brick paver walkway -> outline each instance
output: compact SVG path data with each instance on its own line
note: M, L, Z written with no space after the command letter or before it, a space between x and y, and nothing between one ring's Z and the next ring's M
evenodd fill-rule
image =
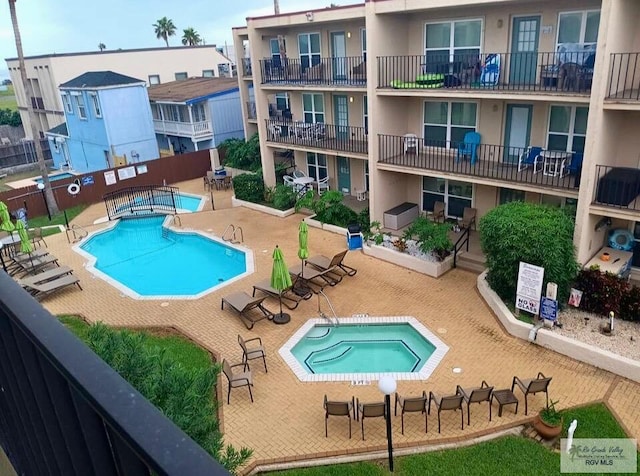
M73 266L85 290L69 289L47 298L43 303L53 314L80 314L91 322L102 321L111 325L135 327L154 326L173 326L220 357L239 362L241 354L236 335L262 337L268 353L268 374L258 363L253 366L255 403L251 404L246 388L232 391L230 406L226 404L226 380L221 376L219 387L225 398L220 411L225 441L237 447L244 446L254 449L251 465L386 449L385 425L382 419L366 420L366 441L362 441L358 422L353 423L354 437L349 441L346 419L334 417L329 420L329 439L324 436L323 395L342 400L355 396L362 401L382 401L376 381L367 386L351 386L349 382L321 383L300 383L281 358L277 351L307 318L317 317L317 300L304 301L291 313L293 322L280 326L261 320L250 332L232 312L220 309L220 296L237 291L251 292L253 283L270 276L272 250L278 243L289 266L297 263L297 229L301 214L281 219L242 208L230 208L230 191L214 191L217 211L212 211L209 202L203 212L182 216L182 227L199 229L221 235L229 222L243 228L246 246L255 252L256 273L198 300L176 300L163 307L161 301L137 301L124 296L117 290L84 270L82 257L73 251L62 234L47 238L50 250L66 265ZM345 261L359 272L326 291L339 316L367 313L371 316L413 315L440 337L451 349L427 382L398 382L398 392L403 395L420 394L423 390L454 394L457 385L474 386L485 380L497 389L510 387L513 376L532 377L540 371L553 378L549 395L562 408L605 400L620 418L633 437L640 439L640 385L510 336L504 332L475 289L476 274L454 269L439 280L351 251ZM442 434L437 433L437 413L431 413L427 435L421 415L409 414L405 419L405 436L401 435L399 416L393 419L394 446L403 447L466 439L529 421L544 402L544 395L529 397L529 417L525 416L523 398L517 416L509 406L499 418L495 405L493 421L488 423L486 404L473 406L470 426L461 431L459 415L450 412L442 413ZM310 253L331 256L345 247L345 237L312 228L309 233ZM91 206L75 221L90 231L105 226L88 226L105 213L103 204ZM179 185L181 190L203 194L200 179ZM277 310L277 301L267 299L267 306ZM453 374L453 367L462 367L462 374Z

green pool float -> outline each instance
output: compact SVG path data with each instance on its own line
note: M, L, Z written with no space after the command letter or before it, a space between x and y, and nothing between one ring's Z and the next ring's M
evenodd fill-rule
M444 87L445 75L441 73L430 73L426 74L417 75L415 82L406 82L399 80L393 80L389 83L391 87L397 89L431 89Z

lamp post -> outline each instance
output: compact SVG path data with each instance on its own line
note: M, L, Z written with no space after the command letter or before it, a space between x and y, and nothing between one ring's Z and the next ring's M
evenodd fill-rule
M43 200L45 205L49 221L51 221L51 215L48 203L46 198L45 191L45 185L42 183L38 183L37 188L41 191Z
M3 255L3 251L2 249L4 245L4 243L0 241L0 261L2 265L3 270L8 273L7 268L4 259Z
M383 375L379 380L378 386L380 391L385 395L386 425L388 448L389 468L390 472L393 472L393 452L392 439L391 416L391 405L390 396L396 391L397 385L395 379L389 375Z

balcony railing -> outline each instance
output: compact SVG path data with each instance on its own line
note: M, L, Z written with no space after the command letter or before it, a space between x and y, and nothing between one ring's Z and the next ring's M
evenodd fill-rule
M320 123L308 123L297 121L289 121L266 119L267 141L318 149L327 149L338 152L368 154L368 143L367 132L364 127L344 126Z
M611 69L609 81L609 89L607 99L619 99L635 101L640 101L640 53L616 53L611 55Z
M636 168L618 167L596 165L596 178L595 195L593 201L594 204L623 209L640 210L640 169Z
M253 119L253 120L257 119L256 105L254 101L247 101L246 103L248 119Z
M281 60L280 58L260 60L262 84L272 84L303 85L307 84L318 85L334 85L366 87L366 64L363 57L352 57L326 58L313 57L310 62L307 58L299 59L288 58Z
M508 147L497 145L481 144L477 146L475 160L472 160L472 147L465 148L461 143L431 140L401 136L379 135L380 154L379 163L451 174L562 189L577 189L579 185L581 166L581 155L571 152L549 151L541 151L541 155L530 154L530 148Z
M2 389L0 400L0 444L18 474L36 475L47 474L81 476L92 474L161 475L225 475L229 474L200 447L85 345L72 334L0 268L0 385Z
M390 56L378 57L378 88L405 90L431 90L441 88L473 90L483 91L487 90L574 93L588 94L591 90L593 75L593 63L595 59L595 49L585 49L578 52L548 53L541 52L485 54L474 53L456 54L433 54L409 56Z
M154 119L154 129L156 133L166 134L192 138L203 138L212 135L211 125L208 121L196 122L193 123L159 120Z
M249 58L243 58L242 61L242 75L245 77L250 77L252 76L252 72L251 59Z

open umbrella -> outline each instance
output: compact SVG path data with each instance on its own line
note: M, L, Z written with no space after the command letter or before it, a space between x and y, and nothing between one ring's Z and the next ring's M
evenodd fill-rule
M281 250L277 245L273 253L273 264L271 278L271 287L278 291L280 299L280 314L275 315L273 319L274 323L285 323L290 321L290 314L283 313L282 304L282 299L281 297L282 291L292 286L292 281Z
M16 228L11 220L8 209L5 203L0 201L0 230L10 232L11 232Z

